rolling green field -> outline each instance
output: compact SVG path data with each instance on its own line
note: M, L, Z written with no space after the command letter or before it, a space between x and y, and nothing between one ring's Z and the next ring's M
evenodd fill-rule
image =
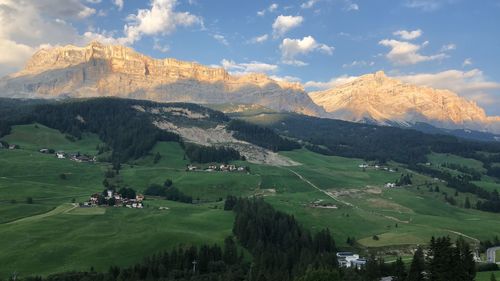
M476 281L490 281L490 280L492 273L496 278L498 280L500 276L500 271L496 271L494 272L478 272L476 276Z
M92 266L97 270L105 270L112 264L128 265L138 261L144 257L180 244L218 243L231 233L233 214L222 210L220 199L227 195L246 196L262 196L279 210L292 214L305 226L313 231L328 227L341 248L347 248L346 237L355 237L358 248L393 248L404 249L427 243L432 235L448 235L454 238L461 236L474 243L479 239L489 239L500 234L499 215L462 208L466 196L473 202L478 199L472 194L456 194L439 181L408 171L396 162L387 166L398 171L392 172L371 167L363 170L358 167L364 160L320 155L304 149L280 153L302 164L290 167L279 167L260 165L239 161L234 164L250 167L250 173L206 172L187 172L185 168L189 162L178 143L162 142L156 145L150 155L123 165L120 174L121 183L141 192L152 183L162 184L166 179L171 179L177 188L204 204L185 204L157 199L146 200L145 209L105 208L78 208L71 201L83 202L90 194L103 191L104 172L110 168L106 163L78 163L37 152L41 147L70 152L81 151L95 156L99 139L94 135L85 135L82 140L73 142L57 131L38 125L14 126L12 134L4 138L7 142L21 145L19 150L0 149L0 250L0 279L15 271L23 276L35 273L43 275L68 270L86 270ZM434 166L447 161L482 169L475 160L442 154L433 154L431 160ZM398 180L402 172L413 174L411 187L385 188L384 184ZM338 208L315 208L311 203L320 200ZM445 202L443 192L455 198L458 206L452 206ZM496 183L487 177L483 184L496 188ZM439 186L440 192L429 191L429 186ZM153 160L156 152L162 156L156 164ZM33 198L33 204L28 204L27 197ZM168 207L167 211L158 208Z

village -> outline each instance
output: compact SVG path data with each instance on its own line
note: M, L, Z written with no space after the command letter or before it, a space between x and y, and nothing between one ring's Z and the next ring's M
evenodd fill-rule
M248 167L238 166L230 164L224 164L218 165L212 164L204 168L203 167L199 167L195 165L190 164L186 166L186 171L194 172L194 171L215 172L249 172L249 168Z
M96 193L91 195L88 201L78 204L82 207L118 207L135 208L140 209L144 208L143 201L145 199L144 195L140 194L135 194L135 191L132 189L125 189L125 192L120 193L110 189L106 189L108 190L104 190L102 194Z
M56 152L53 149L43 148L39 150L40 153L47 154L55 154L55 156L59 159L64 159L68 158L69 160L74 161L80 163L87 162L85 163L93 162L97 162L96 156L92 156L84 154L80 154L79 152L75 153L65 153L64 151L60 151Z

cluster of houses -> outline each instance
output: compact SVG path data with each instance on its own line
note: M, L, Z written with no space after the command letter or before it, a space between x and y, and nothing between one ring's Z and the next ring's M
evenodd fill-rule
M90 196L89 201L85 202L80 205L83 207L89 207L106 206L110 205L108 203L110 200L114 200L114 207L140 208L139 209L144 207L143 203L144 195L140 194L136 195L135 199L125 198L118 193L112 190L106 190L106 196L102 195L103 194L96 193Z
M204 168L193 165L192 166L191 164L186 166L186 171L199 171L214 172L218 171L223 172L246 172L248 168L240 166L223 164L219 165L209 165L208 167Z
M1 142L0 143L0 149L4 149L3 148L11 150L18 149L19 149L19 146L15 144L5 144Z
M96 162L96 158L95 156L93 157L88 155L80 154L81 153L68 154L62 151L55 152L55 154L58 159L64 159L68 158L73 161L81 163L84 162ZM45 148L43 148L39 150L40 153L49 154L54 154L54 150Z
M371 165L366 163L363 163L358 165L358 167L362 169L366 169L370 168L375 169L381 169L385 171L391 172L392 173L397 172L394 169L386 167L383 167L377 164L375 165Z
M355 254L351 252L339 252L336 254L338 263L340 267L349 268L353 267L354 268L360 269L366 265L367 261L366 259L362 258L357 254Z

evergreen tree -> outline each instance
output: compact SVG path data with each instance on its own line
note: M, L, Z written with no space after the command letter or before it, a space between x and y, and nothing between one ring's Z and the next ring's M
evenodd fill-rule
M491 273L490 277L490 281L496 281L496 278L494 273Z
M470 209L471 208L471 204L469 198L470 197L466 197L465 201L464 206L466 209Z
M424 278L425 264L425 260L423 251L424 250L420 247L419 246L414 254L413 258L408 274L407 281L421 281L425 280Z
M398 257L398 258L394 264L393 267L393 274L394 278L393 281L405 281L407 275L404 262L403 262L401 257Z

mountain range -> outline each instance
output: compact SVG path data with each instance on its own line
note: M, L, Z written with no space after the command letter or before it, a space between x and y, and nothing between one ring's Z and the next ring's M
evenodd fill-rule
M93 42L84 47L68 46L43 49L34 54L23 70L0 79L0 96L15 98L76 98L110 96L168 102L189 102L203 104L244 104L257 105L277 111L293 112L306 115L385 125L411 127L424 123L439 128L451 130L462 129L500 133L500 117L487 116L484 110L473 102L467 100L448 90L436 89L408 84L387 76L382 71L361 76L353 81L334 88L322 91L307 93L300 83L274 80L263 74L232 75L222 68L207 67L193 62L186 62L173 59L155 59L141 54L126 46L106 45L97 42Z

